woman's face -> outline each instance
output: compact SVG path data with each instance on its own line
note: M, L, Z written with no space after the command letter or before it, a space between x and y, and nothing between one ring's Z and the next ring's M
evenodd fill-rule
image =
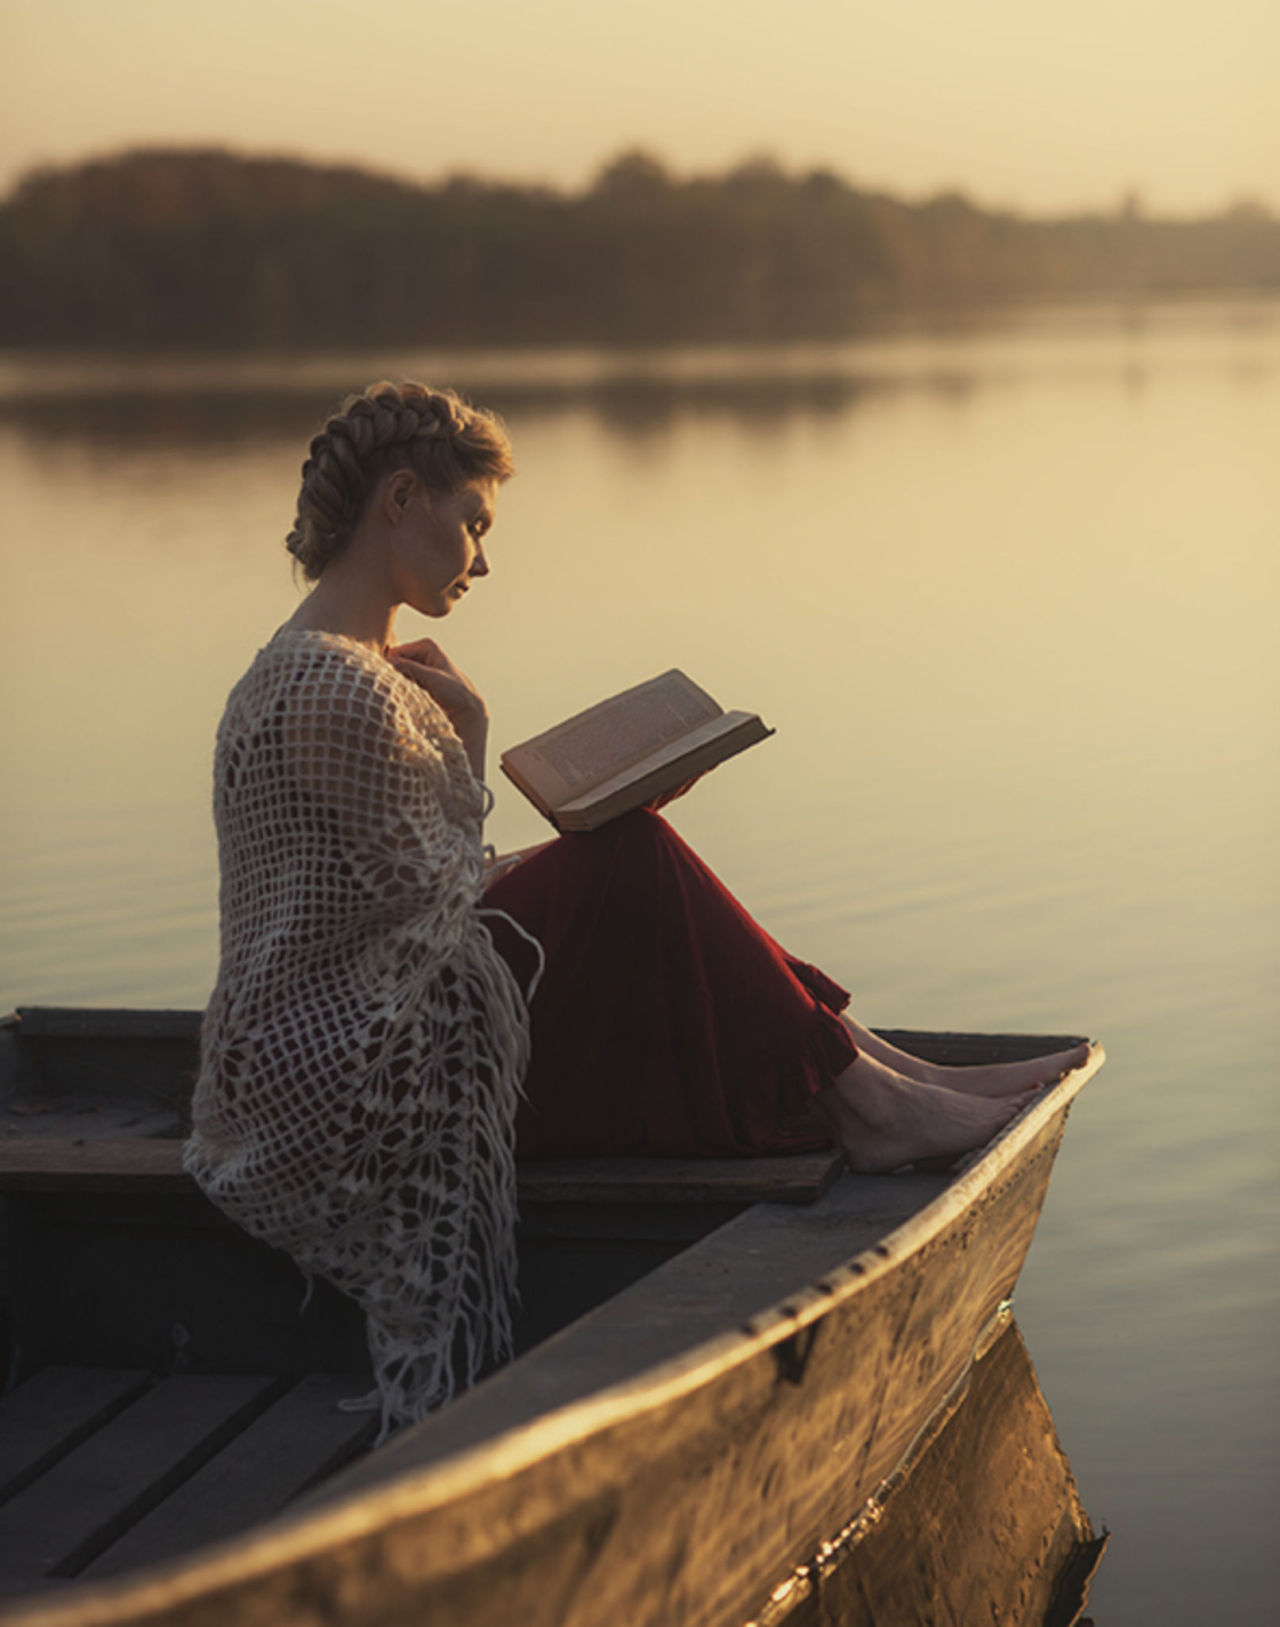
M493 524L497 491L497 481L476 481L454 492L430 492L419 485L409 497L403 524L397 528L396 561L399 571L401 600L425 615L441 618L449 613L467 591L473 579L489 574L483 539Z

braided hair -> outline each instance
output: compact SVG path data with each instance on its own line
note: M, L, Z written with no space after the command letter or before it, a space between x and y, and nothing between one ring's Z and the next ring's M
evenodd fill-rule
M505 426L496 415L467 403L451 389L434 389L411 380L396 384L383 381L347 398L312 441L303 468L295 522L285 541L308 580L315 581L351 538L369 496L383 476L398 467L414 470L430 490L453 492L475 480L506 480L515 471Z

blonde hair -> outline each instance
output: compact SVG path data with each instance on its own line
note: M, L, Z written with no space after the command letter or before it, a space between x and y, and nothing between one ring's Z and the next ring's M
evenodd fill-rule
M347 398L312 441L303 468L295 522L285 541L308 579L315 581L351 538L369 494L385 474L402 467L414 471L430 490L453 492L476 480L507 480L515 471L506 427L495 414L471 405L450 389L435 389L410 380L399 384L383 381Z

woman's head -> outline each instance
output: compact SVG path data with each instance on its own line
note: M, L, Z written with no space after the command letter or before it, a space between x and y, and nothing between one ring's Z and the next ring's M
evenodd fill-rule
M373 492L387 475L400 468L412 471L429 492L453 493L477 482L504 481L514 472L510 443L500 418L468 404L451 390L436 390L408 380L398 385L383 381L348 399L312 441L303 470L295 523L285 542L309 580L316 580L349 541Z

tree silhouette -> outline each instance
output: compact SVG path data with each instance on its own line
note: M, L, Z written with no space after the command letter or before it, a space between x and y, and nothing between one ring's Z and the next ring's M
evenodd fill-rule
M747 159L720 176L681 177L642 149L621 153L577 194L456 174L428 187L368 171L211 150L143 150L26 176L0 208L0 342L11 347L256 350L458 344L737 342L844 338L893 316L1016 301L1280 286L1280 224L1253 202L1200 221L1159 221L1134 208L1043 222L982 209L955 192L915 204L855 187L827 169L792 176L768 156Z

